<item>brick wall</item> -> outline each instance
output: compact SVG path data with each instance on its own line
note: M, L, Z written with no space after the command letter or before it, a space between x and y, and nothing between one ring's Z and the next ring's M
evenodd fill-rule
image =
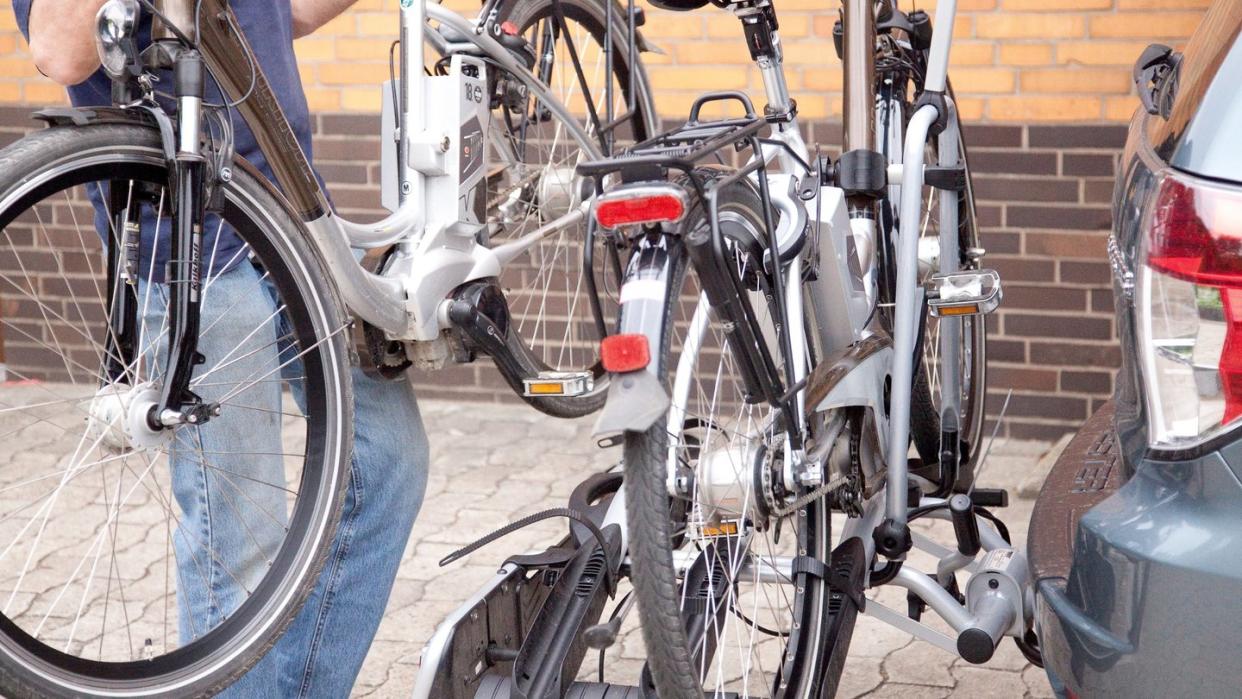
M1191 33L1210 0L961 0L954 33L952 77L965 118L1008 122L1125 120L1133 108L1128 70L1144 46L1157 40L1177 45ZM737 21L726 12L710 7L692 13L675 13L648 7L645 35L666 53L645 56L663 110L681 114L702 87L748 89L758 97L763 94L758 74L749 63ZM396 34L396 0L358 0L353 9L296 44L310 105L317 111L378 111L381 93L373 87L388 76L387 47ZM776 0L791 89L798 91L802 113L812 119L840 114L841 73L830 43L836 0ZM59 89L43 80L32 67L10 11L0 12L0 102L48 102L62 99ZM479 6L478 0L449 0L444 4L466 13ZM920 0L916 6L931 11L935 0ZM911 0L898 0L903 8L911 8Z
M1113 173L1124 136L1124 122L1135 108L1128 74L1134 58L1151 40L1180 45L1194 28L1209 0L960 0L951 73L965 119L989 264L1000 270L1006 282L1006 301L992 320L990 412L995 413L1007 392L1013 390L1004 432L1017 437L1053 437L1076 426L1112 391L1112 369L1118 361L1104 253ZM308 98L317 115L316 158L338 205L349 216L374 216L378 202L378 82L387 76L387 48L395 33L395 1L359 0L355 8L296 45ZM662 114L668 119L684 112L693 96L702 89L740 88L761 96L759 79L746 60L735 19L712 7L690 14L648 9L646 36L666 53L645 55ZM786 49L788 76L814 140L830 145L839 142L840 68L830 44L834 0L776 0ZM0 140L6 144L27 127L26 106L63 102L63 92L36 73L10 13L0 11L0 106ZM422 394L493 401L512 399L491 367L479 363L415 377ZM448 4L464 11L478 5L474 0L449 0Z

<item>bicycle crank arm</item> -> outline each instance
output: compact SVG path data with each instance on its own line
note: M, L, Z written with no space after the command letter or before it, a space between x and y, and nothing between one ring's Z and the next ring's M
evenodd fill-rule
M504 294L494 279L471 282L457 289L448 308L448 318L469 341L467 349L481 351L491 357L508 384L519 395L529 400L545 397L573 397L585 395L594 390L596 374L590 371L564 372L550 370L521 339L515 332L511 332L510 313Z

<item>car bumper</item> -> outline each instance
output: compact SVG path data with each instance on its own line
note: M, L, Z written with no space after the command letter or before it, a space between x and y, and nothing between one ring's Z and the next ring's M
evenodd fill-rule
M1231 465L1242 461L1217 451L1188 462L1139 461L1133 477L1122 484L1122 465L1113 435L1111 402L1093 416L1067 447L1050 474L1036 504L1027 543L1037 592L1036 625L1045 662L1053 681L1079 696L1234 696L1242 682L1242 665L1237 660L1242 641L1242 484Z

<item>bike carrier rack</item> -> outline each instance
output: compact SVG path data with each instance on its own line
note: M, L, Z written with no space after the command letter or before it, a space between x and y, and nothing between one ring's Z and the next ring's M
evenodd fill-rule
M613 572L606 571L606 562L619 557L624 534L616 508L624 509L620 472L596 474L581 483L570 496L569 509L586 517L603 533L610 557L586 526L572 521L569 535L542 552L509 557L486 584L442 622L422 652L422 665L413 696L417 698L460 699L524 697L637 698L645 696L638 688L626 689L603 684L573 682L590 649L583 637L600 619L611 590Z

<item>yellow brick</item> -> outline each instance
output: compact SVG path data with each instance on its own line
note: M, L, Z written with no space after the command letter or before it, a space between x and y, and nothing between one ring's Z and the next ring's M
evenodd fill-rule
M960 119L971 121L977 121L983 118L985 100L977 98L959 98L956 103Z
M1105 111L1104 117L1109 120L1114 121L1129 121L1138 107L1139 109L1139 102L1137 98L1133 96L1127 96L1123 97L1109 97L1105 99L1104 109Z
M331 20L319 28L314 34L321 36L340 35L353 35L356 30L355 12L347 12Z
M389 67L386 62L380 63L345 62L321 64L317 69L317 73L320 83L327 85L347 85L370 84L377 85L388 79Z
M1088 41L1086 42L1066 42L1057 44L1056 49L1057 62L1063 64L1077 64L1097 66L1132 66L1149 42L1143 41L1128 42L1108 41Z
M1113 0L1003 0L1002 12L1017 11L1031 11L1035 12L1052 11L1067 11L1106 10L1112 8Z
M698 13L674 13L657 10L648 14L647 22L642 31L645 36L653 39L666 38L700 38L704 36L704 24L702 15Z
M1026 44L1002 43L999 47L999 64L1004 65L1016 66L1033 65L1046 65L1052 63L1053 52L1051 44Z
M1086 94L1129 93L1132 78L1123 70L1091 68L1093 69L1051 69L1022 71L1020 82L1022 92L1039 93L1082 93Z
M22 87L19 82L11 81L0 81L0 102L11 103L16 103L21 102Z
M356 18L358 34L366 36L385 36L395 38L399 33L399 14L394 12L386 13L359 13Z
M1118 0L1118 9L1122 10L1139 9L1206 9L1212 4L1212 0Z
M336 40L336 57L341 60L388 60L391 41L382 39L360 39L344 37Z
M27 57L11 58L6 58L0 59L0 77L11 78L32 78L41 77L33 62Z
M347 110L356 111L379 112L382 102L382 95L379 89L346 89L341 92L341 107Z
M717 42L704 41L683 42L673 46L672 54L678 64L717 65L746 65L749 61L749 55L744 43L740 43L729 45L721 45ZM643 57L645 63L649 64L650 53Z
M980 93L995 94L1013 92L1015 84L1013 71L1005 68L962 68L951 71L950 75L955 91L962 94L976 94Z
M965 66L992 65L994 62L995 46L994 42L955 41L951 47L950 54L950 62L952 66Z
M38 105L59 105L67 102L67 93L63 87L48 81L41 80L26 82L23 88L23 97L26 102Z
M787 13L779 16L779 33L781 37L805 37L810 35L812 23L812 15L806 14L791 14Z
M976 25L977 35L982 38L1023 38L1044 39L1080 37L1084 34L1086 25L1083 16L1056 14L1024 14L997 13L978 16Z
M745 88L747 84L746 72L737 68L716 68L671 66L652 68L648 73L655 90L698 90L702 91Z
M309 107L313 111L327 111L338 110L340 107L340 92L337 90L328 90L312 87L314 86L304 86L304 90L306 95Z
M824 90L839 91L843 89L843 71L839 67L835 68L809 69L803 70L803 78L806 88L812 90Z
M993 120L1026 122L1037 121L1077 121L1098 120L1102 113L1100 100L1096 98L1080 97L1005 96L992 98L987 107L988 116Z
M743 27L738 19L729 13L712 13L706 17L706 36L711 38L730 39L745 43Z
M1091 18L1089 28L1091 37L1119 38L1130 37L1146 38L1188 37L1198 25L1203 15L1196 12L1155 12L1149 13L1123 12L1114 14L1096 16Z
M308 61L323 61L335 59L337 54L335 50L336 40L330 37L319 37L313 38L303 38L294 42L294 50L299 62Z

